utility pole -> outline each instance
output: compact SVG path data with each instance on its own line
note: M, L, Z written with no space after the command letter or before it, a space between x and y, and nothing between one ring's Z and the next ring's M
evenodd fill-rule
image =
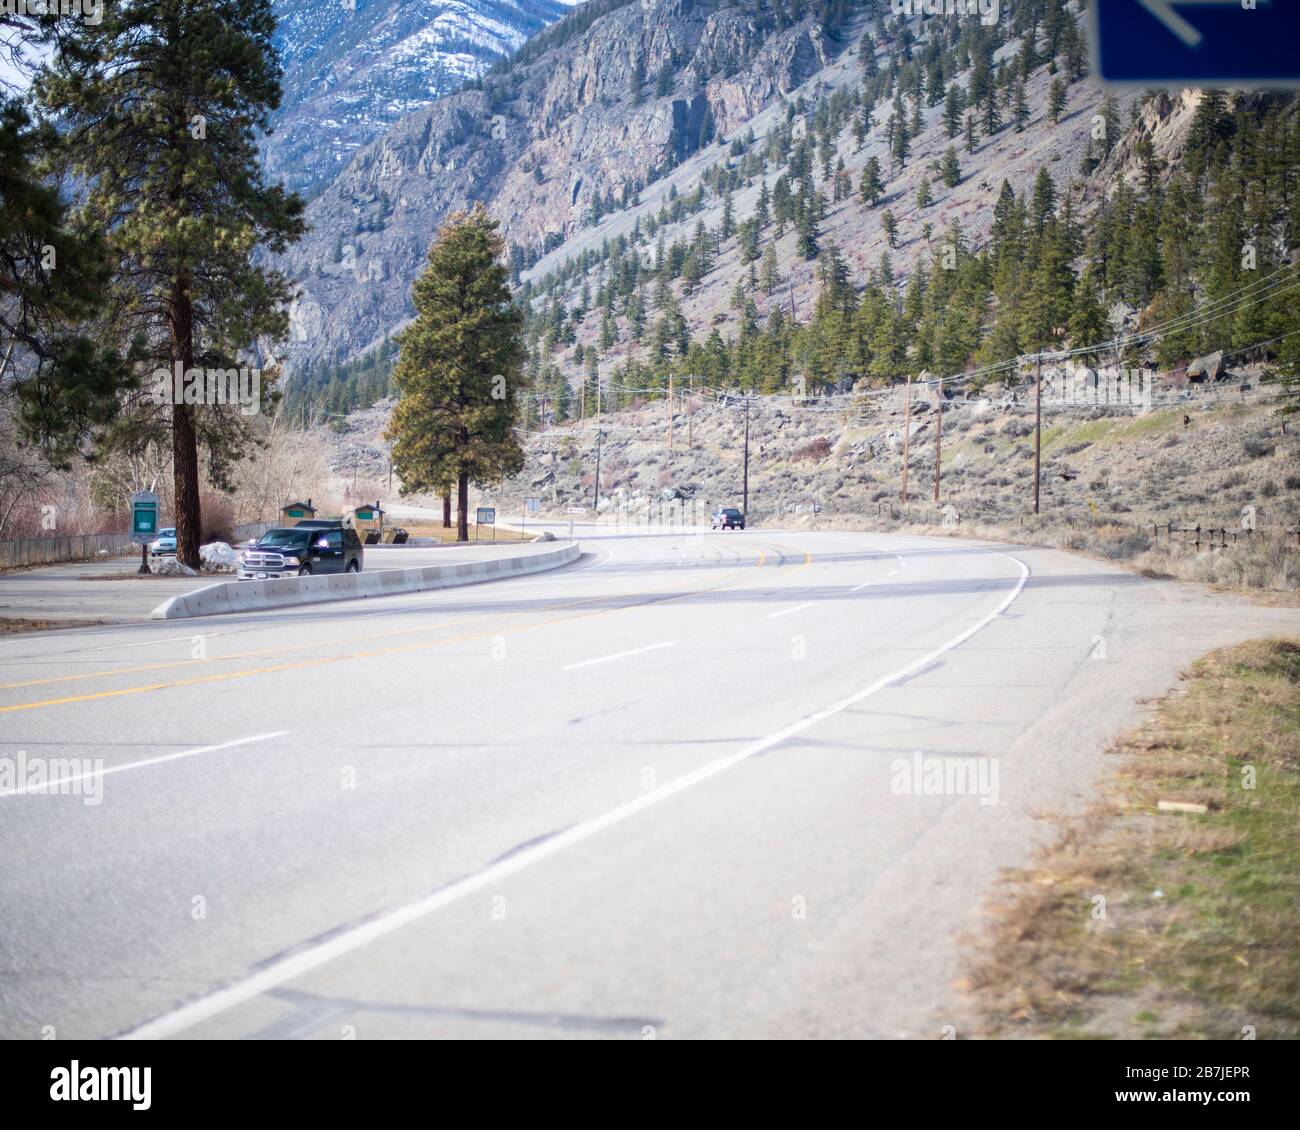
M688 449L693 450L693 375L688 378L689 385L687 410L688 422Z
M941 443L943 404L942 378L940 376L937 391L935 449L935 458L936 464L935 469L934 502L938 503L940 499L941 469Z
M667 401L668 427L668 448L670 455L673 451L674 442L673 413L674 387L674 377L670 373L669 378Z
M750 398L747 392L745 399L744 447L743 462L743 483L742 516L747 524L748 496L749 431Z
M602 431L598 427L597 438L596 473L595 476L595 503L593 512L593 516L598 515L598 510L600 494L600 477L601 455L601 446L603 435Z
M580 420L585 422L585 402L586 382L585 377L580 384Z
M1041 364L1042 358L1041 347L1035 358L1036 413L1035 430L1033 512L1038 515L1040 508L1040 472L1041 450L1041 394L1042 390L1041 373Z
M910 382L911 378L909 373L906 378L905 395L905 412L903 446L903 457L901 491L901 503L906 507L907 501L907 491L910 445Z

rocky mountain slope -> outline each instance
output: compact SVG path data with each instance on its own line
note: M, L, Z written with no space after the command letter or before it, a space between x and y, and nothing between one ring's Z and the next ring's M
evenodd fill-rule
M518 49L527 38L565 13L577 0L412 0L396 5L373 0L277 0L275 44L285 67L284 98L265 148L268 171L294 189L311 196L331 180L359 149L378 137L397 120L478 77L494 63Z
M575 233L594 202L657 184L700 152L744 129L757 113L808 84L846 52L861 15L834 41L811 12L822 5L741 0L595 0L550 29L510 67L486 77L480 89L465 89L401 119L381 138L361 150L308 209L312 232L286 255L281 266L300 282L301 296L292 313L290 359L347 359L392 332L406 315L408 290L445 213L481 199L503 223L507 240L523 249L554 249Z

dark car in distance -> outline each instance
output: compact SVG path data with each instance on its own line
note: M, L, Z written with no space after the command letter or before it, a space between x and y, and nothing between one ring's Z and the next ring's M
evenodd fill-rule
M363 547L355 530L341 525L323 526L301 526L270 529L255 543L245 548L239 555L237 572L240 579L267 579L291 576L360 572L363 566Z
M741 511L735 508L718 508L711 516L712 529L745 529L745 518Z

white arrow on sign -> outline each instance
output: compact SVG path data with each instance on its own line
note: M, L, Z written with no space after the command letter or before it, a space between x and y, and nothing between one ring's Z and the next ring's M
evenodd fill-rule
M1242 0L1138 0L1138 3L1175 35L1188 47L1197 48L1205 37L1201 32L1176 11L1176 7L1203 6L1235 6L1239 4L1244 8L1248 7ZM1268 3L1270 0L1255 0L1249 7L1254 8L1256 3Z

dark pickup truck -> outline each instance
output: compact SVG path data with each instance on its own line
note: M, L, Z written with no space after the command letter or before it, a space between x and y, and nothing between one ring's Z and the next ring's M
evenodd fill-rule
M270 529L257 542L240 551L237 571L239 579L265 579L299 575L360 572L363 566L363 547L355 530L339 525L300 526Z

